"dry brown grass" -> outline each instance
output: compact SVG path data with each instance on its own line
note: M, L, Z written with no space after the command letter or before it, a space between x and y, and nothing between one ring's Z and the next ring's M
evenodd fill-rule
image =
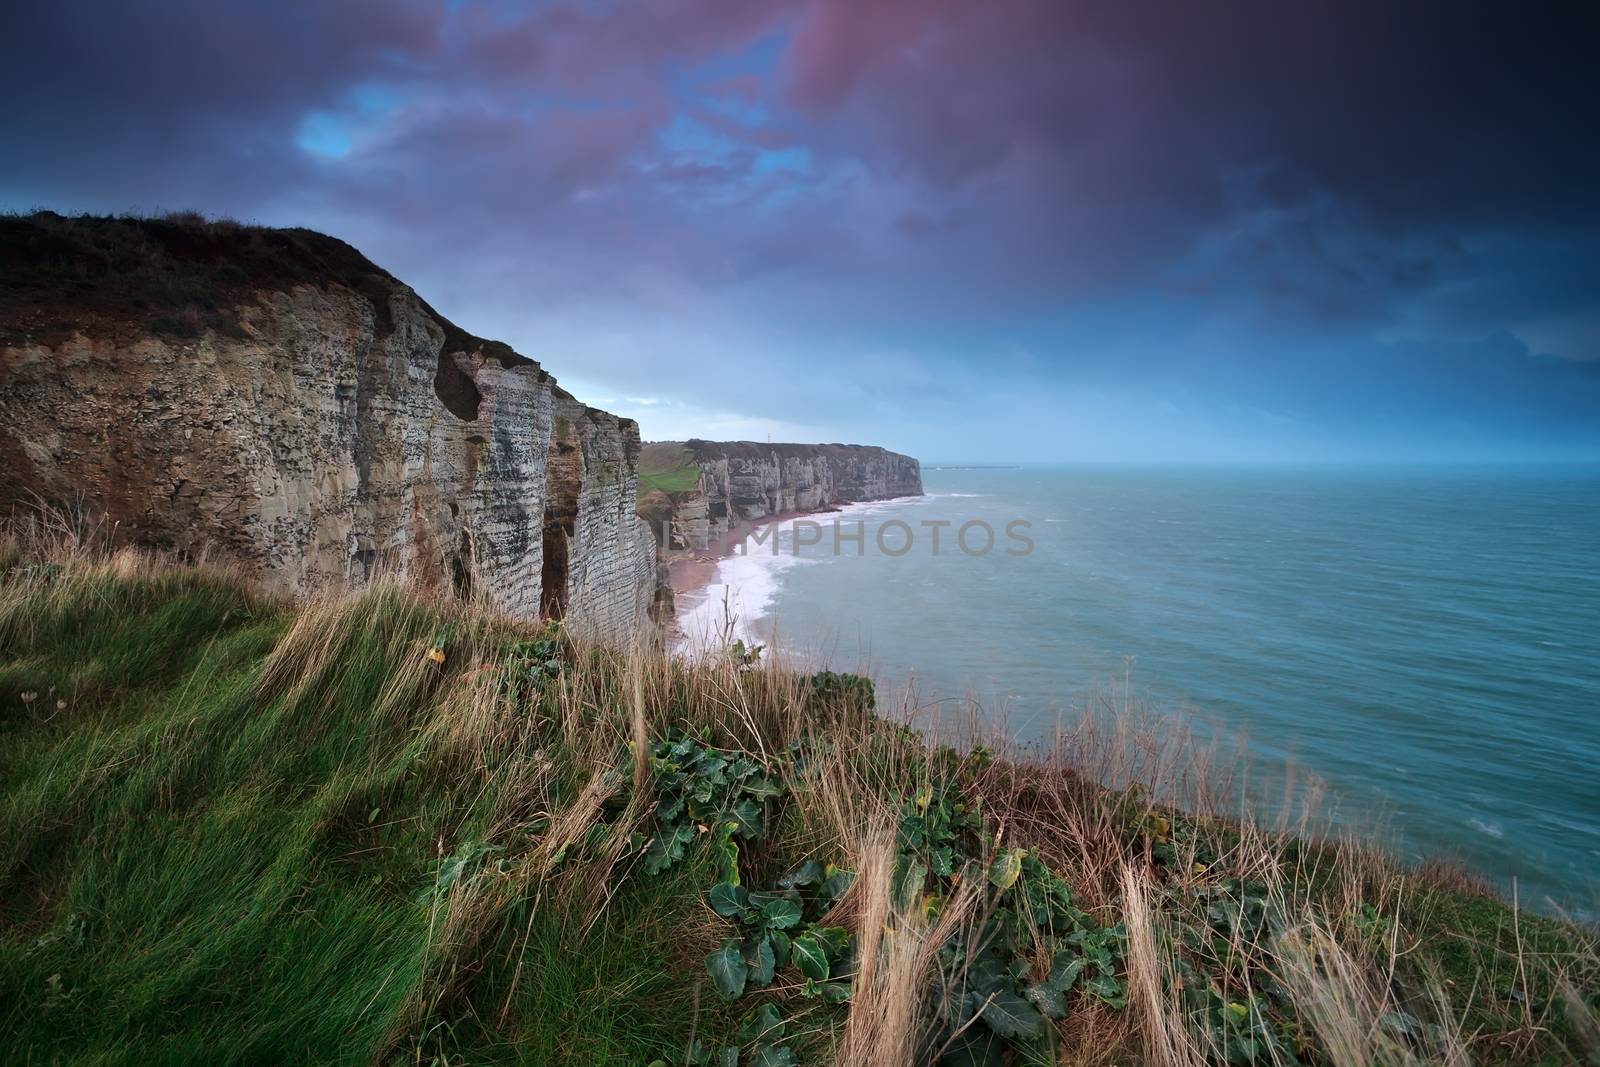
M452 1000L482 962L487 937L514 903L566 907L581 899L589 924L598 919L637 858L630 833L652 817L650 743L671 728L705 732L714 744L756 753L775 765L803 737L814 742L811 769L786 776L793 808L782 837L746 859L759 872L808 857L842 861L859 873L855 886L826 919L855 931L861 968L833 1047L839 1064L910 1065L927 1055L944 984L961 980L937 968L938 948L979 928L987 905L982 886L969 880L930 921L918 904L892 900L895 818L905 797L951 787L980 802L998 838L1031 849L1071 883L1081 905L1104 923L1126 923L1127 1013L1076 1000L1060 1028L1060 1061L1194 1067L1222 1056L1213 1032L1186 1001L1179 951L1232 1003L1248 1004L1270 982L1288 991L1306 1050L1337 1067L1420 1063L1466 1064L1474 1050L1522 1056L1544 1047L1557 1019L1581 1040L1600 1046L1600 1026L1587 976L1600 972L1592 947L1557 961L1527 945L1518 909L1507 911L1509 953L1487 944L1505 970L1472 989L1450 988L1434 972L1423 936L1434 894L1482 895L1481 879L1442 864L1411 871L1361 839L1329 835L1318 818L1316 783L1287 782L1271 819L1253 819L1237 757L1188 721L1154 714L1123 692L1101 695L1041 746L1016 750L995 725L971 716L946 735L902 733L864 711L809 702L804 672L776 651L756 670L721 654L679 659L646 644L622 651L574 643L571 665L528 707L497 666L509 641L532 631L474 606L457 607L442 634L440 604L383 583L361 596L305 601L261 669L255 695L300 709L289 730L315 730L318 716L351 713L340 695L340 674L355 658L392 664L379 696L360 712L415 746L418 763L488 797L487 844L504 850L499 876L461 881L435 897L422 983L391 1037L393 1049ZM44 587L242 579L228 568L180 567L147 552L114 548L105 531L64 512L41 511L0 539L0 564L18 572L0 588L0 630L31 625L19 605L38 612ZM1182 927L1203 923L1207 903L1251 885L1268 917L1260 927L1236 932L1220 949L1179 949ZM1509 983L1521 996L1523 1017L1503 1033L1465 1024L1464 1009ZM685 958L694 959L720 927L708 914L706 929L685 931ZM953 762L938 747L948 741L964 752L986 744L996 758ZM1534 969L1555 970L1559 995L1539 1001ZM1425 1025L1425 1033L1399 1035L1388 1021L1399 1012ZM28 577L28 566L64 568L47 579ZM894 716L915 718L914 696Z
M1123 916L1129 932L1127 959L1130 1006L1144 1041L1144 1053L1151 1067L1200 1067L1206 1060L1188 1027L1182 1025L1183 1012L1175 997L1179 984L1171 954L1165 948L1171 938L1163 918L1153 905L1144 883L1133 867L1124 867L1122 872Z
M1493 1035L1473 1034L1463 1022L1464 1000L1446 994L1421 933L1430 923L1423 901L1436 893L1486 893L1483 882L1451 866L1409 869L1353 833L1332 834L1320 813L1321 789L1315 781L1288 782L1271 798L1271 818L1257 818L1234 756L1223 756L1215 742L1200 743L1189 723L1151 716L1135 702L1113 699L1089 704L1081 720L1062 725L1051 740L1021 753L991 730L967 735L998 751L994 760L966 784L1015 844L1026 844L1070 879L1083 904L1126 923L1130 1013L1076 1013L1061 1025L1063 1059L1076 1063L1120 1063L1132 1055L1162 1067L1188 1067L1225 1058L1212 1030L1182 1002L1183 979L1174 967L1179 922L1203 928L1205 903L1247 885L1263 900L1268 919L1260 930L1230 936L1223 951L1188 954L1228 1000L1245 1005L1264 995L1263 982L1288 990L1308 1054L1339 1066L1470 1062L1473 1040L1487 1049ZM1562 998L1581 1032L1594 1018L1583 996ZM1542 1018L1528 1012L1521 1033L1548 1038L1548 1005ZM1414 1020L1403 1035L1392 1021L1398 1017ZM1526 1055L1537 1043L1526 1041L1511 1054ZM1524 981L1523 1004L1538 1000ZM1170 851L1163 861L1155 858L1158 844Z

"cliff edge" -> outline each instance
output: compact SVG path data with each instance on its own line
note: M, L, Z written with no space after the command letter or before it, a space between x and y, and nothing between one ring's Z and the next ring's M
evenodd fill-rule
M740 525L779 515L823 511L844 503L922 495L920 463L914 458L875 446L836 444L779 444L747 442L715 442L693 439L685 442L662 442L646 444L641 463L640 514L651 522L664 549L702 549L725 538Z
M69 217L46 213L0 218L0 505L52 502L105 518L119 539L242 562L270 587L296 593L367 584L381 573L478 598L519 617L565 616L578 630L620 640L645 623L657 586L654 541L636 514L637 424L582 404L560 388L535 360L455 326L401 282L340 240L307 230L252 227L182 215L160 219Z

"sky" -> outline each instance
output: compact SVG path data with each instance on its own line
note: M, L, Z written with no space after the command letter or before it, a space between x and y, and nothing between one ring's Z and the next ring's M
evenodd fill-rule
M307 225L350 241L469 331L510 341L586 402L638 419L645 437L874 442L938 463L1600 460L1600 31L1585 5L1359 0L1206 4L1183 0L667 0L553 3L251 0L10 0L3 14L11 44L0 77L0 209L104 212L194 210L270 225Z

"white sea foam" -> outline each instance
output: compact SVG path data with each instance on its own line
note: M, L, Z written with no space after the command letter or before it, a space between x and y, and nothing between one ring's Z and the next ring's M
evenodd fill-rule
M771 615L782 587L784 573L794 567L822 562L830 557L825 548L815 549L816 556L794 555L794 523L811 522L823 527L821 546L829 546L829 530L833 523L850 524L840 536L854 537L854 522L879 519L925 503L931 497L980 498L991 494L969 493L939 493L922 496L844 503L832 511L804 515L782 521L773 532L768 524L761 527L762 543L754 545L747 536L741 549L720 560L708 585L679 599L675 617L682 637L679 649L690 652L713 648L727 639L761 642L767 639L763 622ZM867 522L869 532L875 524Z
M762 640L759 622L770 615L781 587L781 576L788 569L817 562L792 555L792 522L786 521L771 535L778 539L779 549L774 553L771 539L758 545L746 540L739 551L720 560L710 583L695 594L695 599L675 614L686 646L692 650L704 649L719 644L725 636L750 642Z
M1490 837L1498 839L1504 837L1504 829L1498 821L1492 821L1481 819L1477 817L1471 817L1468 822L1473 828Z

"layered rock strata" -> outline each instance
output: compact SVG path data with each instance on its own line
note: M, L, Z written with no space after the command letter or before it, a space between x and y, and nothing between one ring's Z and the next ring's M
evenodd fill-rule
M502 344L468 335L346 244L319 234L183 220L71 219L45 214L0 220L0 500L11 506L53 505L102 519L117 539L246 564L268 587L294 593L363 586L383 574L480 598L518 617L561 616L595 637L624 641L643 625L657 585L653 539L635 515L637 425L576 402L537 363Z
M671 549L702 549L725 538L732 527L782 514L822 511L846 503L922 495L920 464L916 459L875 446L835 444L768 444L690 440L682 445L683 461L699 469L697 487L665 494L671 507L645 510L665 533L664 547Z

